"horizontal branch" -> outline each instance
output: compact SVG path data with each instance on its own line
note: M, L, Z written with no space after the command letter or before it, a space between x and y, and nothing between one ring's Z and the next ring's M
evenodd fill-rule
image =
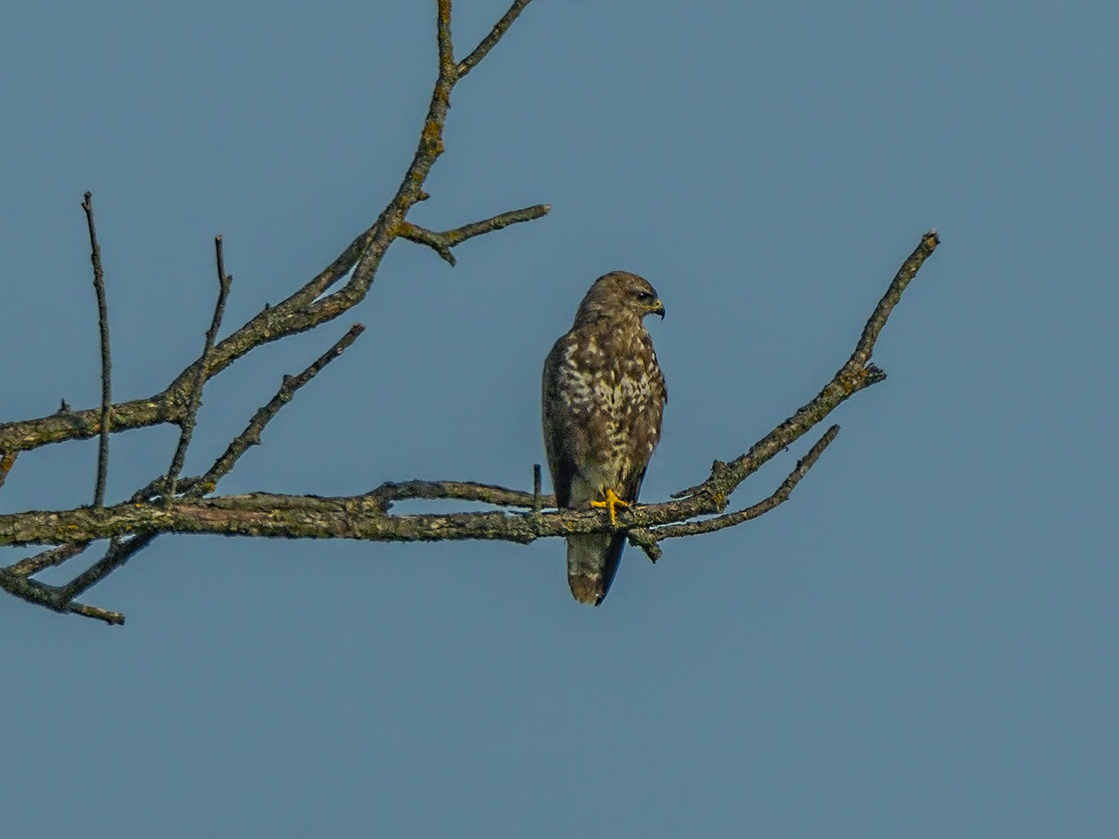
M717 511L700 497L657 505L640 506L619 517L616 527L599 511L578 512L554 511L516 515L502 512L390 515L383 511L384 500L375 494L341 497L298 496L258 493L197 500L176 499L163 504L136 504L128 502L111 507L46 512L34 511L0 516L0 546L19 546L122 537L134 533L181 533L301 539L339 538L372 541L417 541L491 539L527 543L541 537L620 530L630 527L659 525ZM505 490L509 498L526 497L530 506L532 494ZM439 497L455 500L459 494L449 489Z
M110 508L82 508L61 512L0 516L0 545L17 545L61 539L66 534L89 539L119 537L129 533L187 533L276 538L339 538L372 541L430 541L486 539L528 543L542 537L645 529L716 512L701 495L660 504L638 505L618 515L618 524L612 524L608 514L597 511L534 511L535 494L464 481L388 483L363 495L343 497L300 496L262 493L219 497L197 501L178 500L164 505L123 504ZM775 494L765 501L743 512L695 523L697 534L756 517L784 500L839 431L834 425L801 461ZM474 501L527 508L523 515L489 511L446 514L389 515L385 512L392 502L406 499L436 499ZM688 534L663 528L651 531L655 539ZM554 496L542 496L539 501L554 506Z
M386 483L362 497L376 501L380 509L387 512L393 501L417 499L448 499L488 503L493 505L536 509L541 505L555 507L555 497L551 495L539 495L508 489L503 487L469 482L416 480L400 483Z

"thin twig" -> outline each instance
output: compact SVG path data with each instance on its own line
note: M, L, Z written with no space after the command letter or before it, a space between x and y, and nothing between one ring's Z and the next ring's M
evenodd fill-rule
M545 496L489 485L472 482L448 481L428 481L414 480L400 483L386 483L367 493L362 497L373 501L386 513L394 501L420 499L431 500L440 499L481 502L500 506L526 508L539 510L538 503L555 507L555 496Z
M505 213L447 231L438 232L427 229L406 221L401 224L398 234L401 238L430 247L452 266L457 263L450 249L471 238L505 228L513 224L539 219L550 211L552 205L536 205Z
M540 464L534 464L533 471L533 496L532 511L537 514L541 513L543 499L541 494L542 482L542 470ZM554 496L551 504L555 503Z
M866 366L872 355L875 343L891 312L900 300L901 296L920 268L926 258L933 252L940 241L937 231L933 228L926 233L917 249L906 259L865 325L863 332L854 352L846 365L853 370L861 370Z
M260 435L265 427L284 405L291 401L296 391L305 385L328 364L343 353L366 328L359 323L353 325L345 335L305 370L296 376L285 376L278 392L269 402L257 411L243 432L234 439L205 475L190 487L184 494L189 497L198 497L212 491L220 480L231 471L239 458L249 447L260 444Z
M147 532L137 534L126 540L114 541L100 560L65 585L59 588L60 595L65 601L69 602L122 566L135 554L146 547L157 537L158 533Z
M201 396L207 378L206 373L208 364L222 320L233 277L226 274L224 268L223 241L220 235L215 237L216 264L219 284L219 291L210 326L205 336L203 352L197 363L197 373L181 428L180 438L166 477L167 495L173 497L176 493L178 477L181 472L196 423L197 414L201 404Z
M765 499L743 510L702 520L664 526L651 529L639 528L629 531L627 535L630 543L644 551L652 562L657 562L664 553L658 543L664 539L712 532L740 524L763 515L787 500L793 489L815 463L826 448L835 438L839 431L839 425L833 425L797 464L793 470L775 492ZM684 497L694 493L695 489L672 495L674 497Z
M786 501L796 486L835 438L839 431L839 425L832 425L796 465L776 491L765 499L743 510L702 520L664 526L649 530L656 540L660 540L713 532L740 524L765 514Z
M103 621L109 625L124 625L126 619L124 614L84 604L76 603L71 603L69 607L70 612L79 615Z
M89 546L90 542L71 542L42 552L33 556L21 560L8 567L9 572L24 577L30 576L47 568L59 565L74 557L79 555Z
M513 4L482 41L465 59L458 64L457 74L460 79L470 72L476 65L482 61L489 52L500 40L531 0L516 0Z
M86 191L82 207L85 212L91 249L91 259L98 314L100 338L101 373L101 398L98 461L93 506L98 507L103 506L108 471L111 398L111 361L108 316L100 247L97 239L90 191Z
M14 574L7 569L0 568L0 588L32 604L43 606L57 612L68 612L101 620L114 625L122 625L126 619L123 614L80 603L69 602L63 597L60 589Z

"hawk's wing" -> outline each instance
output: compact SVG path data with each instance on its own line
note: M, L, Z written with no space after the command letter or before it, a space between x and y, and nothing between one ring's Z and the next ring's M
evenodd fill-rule
M542 406L543 428L546 452L558 507L567 508L571 501L571 485L577 470L572 442L578 433L572 412L565 396L561 368L569 335L565 335L557 341L545 361L542 382Z

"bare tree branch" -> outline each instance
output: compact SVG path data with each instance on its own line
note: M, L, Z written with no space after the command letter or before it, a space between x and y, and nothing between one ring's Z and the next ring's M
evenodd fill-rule
M25 577L30 576L47 568L57 566L82 553L88 546L90 542L71 542L24 559L8 567L8 571L16 575Z
M787 500L795 487L835 438L840 430L838 425L832 425L803 458L799 460L794 468L774 493L756 504L742 510L701 520L663 526L653 529L638 529L630 531L628 535L630 542L643 549L652 561L659 559L662 553L658 542L664 539L695 535L712 532L741 524L767 513Z
M126 619L124 615L118 612L108 610L98 607L77 603L70 603L68 611L82 616L100 620L109 625L124 625Z
M122 566L135 554L149 545L157 537L156 533L145 532L136 535L124 541L114 541L100 560L60 589L60 596L68 603L92 586Z
M0 587L12 594L31 603L44 606L55 611L65 611L65 607L56 589L33 580L14 574L7 569L0 569Z
M531 0L516 0L482 42L457 66L457 74L460 79L469 73L476 65L482 61L493 47L498 43Z
M402 223L399 236L413 242L426 245L434 250L453 267L457 263L450 249L468 239L504 228L510 225L537 219L547 214L551 210L551 205L535 205L530 207L512 211L481 221L443 232L435 232L406 221Z
M347 333L316 361L297 376L284 376L280 389L272 399L256 412L243 432L231 441L226 450L203 476L184 479L177 483L184 496L196 498L213 491L220 480L233 469L236 463L248 448L260 444L260 436L264 428L285 404L291 401L296 391L305 384L353 343L365 328L362 324L354 324ZM166 495L166 476L161 476L135 492L130 500L133 504L142 503Z
M91 259L98 314L101 366L101 403L99 419L99 439L98 460L93 505L98 507L103 504L108 471L111 398L111 361L108 317L101 252L96 233L90 192L86 191L82 207L86 217L91 250Z
M848 360L815 398L754 445L749 451L728 464L718 464L700 491L724 498L768 460L802 436L850 396L885 379L886 373L869 362L878 336L904 291L924 262L934 251L940 241L935 229L925 234L916 248L904 262L868 320L854 351Z
M537 493L530 494L501 487L470 482L446 481L426 481L414 480L402 483L386 483L361 497L375 502L380 510L387 513L393 501L424 499L448 499L479 502L500 506L517 507L534 509L539 501L555 507L555 496L542 496Z
M125 618L122 614L80 603L67 602L56 588L13 574L6 569L0 569L0 588L30 603L40 605L57 612L69 612L100 620L112 625L123 625Z
M245 429L229 446L202 478L186 493L190 497L198 497L212 491L220 480L231 471L239 458L249 447L260 444L260 436L266 426L282 407L292 400L296 392L318 374L325 366L338 357L366 330L363 324L358 323L353 325L330 349L299 374L295 376L284 376L280 389L268 403L258 410Z

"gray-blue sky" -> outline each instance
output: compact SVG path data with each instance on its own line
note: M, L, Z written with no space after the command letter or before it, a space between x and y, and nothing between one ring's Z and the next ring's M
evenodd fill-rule
M89 597L130 617L123 631L0 601L5 652L4 829L21 836L416 836L723 835L895 837L1105 835L1119 819L1115 439L1116 288L1111 245L1117 205L1118 6L1108 3L770 3L537 0L489 60L457 89L442 157L414 219L441 228L539 201L555 205L550 217L462 245L455 270L408 242L394 246L369 297L353 315L370 330L282 413L224 488L350 494L386 480L453 477L525 486L542 454L537 420L539 364L594 276L618 267L644 273L661 291L669 317L651 326L672 396L644 495L655 500L702 477L713 457L730 458L809 398L845 358L869 309L925 229L936 225L944 239L888 325L875 356L891 378L840 409L841 435L784 508L742 529L671 543L657 567L631 551L603 608L578 607L565 590L561 544L362 545L164 538ZM34 3L0 11L0 246L5 264L2 421L97 402L96 326L79 198L93 189L107 271L118 398L152 394L198 353L212 303L211 236L223 232L235 284L226 322L242 320L304 281L365 226L394 189L412 150L434 69L431 3L313 4ZM188 470L208 463L277 384L341 335L350 320L254 354L208 387ZM94 441L24 455L0 496L3 511L88 502L95 458ZM165 467L176 437L163 428L115 438L109 496L118 498ZM488 30L504 2L460 0L455 21L460 54ZM741 490L741 502L767 494L797 456L793 451Z

